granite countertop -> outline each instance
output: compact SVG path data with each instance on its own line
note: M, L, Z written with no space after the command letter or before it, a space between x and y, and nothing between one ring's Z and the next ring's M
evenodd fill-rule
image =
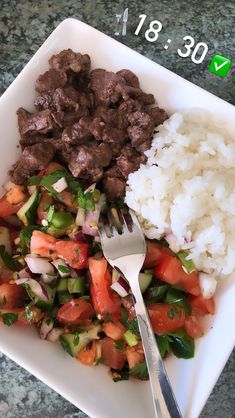
M208 65L212 55L216 52L234 59L235 11L235 1L220 1L208 0L194 1L180 0L172 2L165 0L158 2L137 0L133 2L121 1L117 2L105 1L54 0L50 1L43 0L39 2L23 0L2 0L0 14L0 38L1 42L0 57L0 94L2 94L54 28L64 19L68 17L75 17L83 21L113 37L115 25L115 13L129 6L128 35L119 40L142 54L229 102L235 105L235 73L233 68L227 77L222 79L208 71ZM0 418L86 418L86 415L41 382L0 353L0 374L1 378L0 393ZM229 418L234 416L235 394L234 386L235 376L235 357L233 352L202 413L200 418ZM175 51L183 45L182 39L186 35L190 35L198 42L206 42L209 48L208 55L202 64L196 65L188 58L180 58ZM146 40L141 32L138 36L134 35L139 19L139 14L146 14L149 20L158 19L163 24L162 41L151 43ZM167 51L163 47L170 36L172 43Z

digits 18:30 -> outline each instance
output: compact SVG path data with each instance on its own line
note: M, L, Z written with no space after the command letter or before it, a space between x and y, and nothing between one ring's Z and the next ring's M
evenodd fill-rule
M205 42L200 42L195 45L195 41L193 37L188 35L183 38L185 42L183 46L184 50L178 49L177 50L178 55L183 58L189 57L191 54L191 59L193 63L197 64L201 64L205 58L208 51L208 46ZM150 22L149 27L145 32L145 36L146 40L150 42L154 42L157 40L162 29L162 24L159 20L154 20ZM145 21L147 16L144 13L139 16L140 21L135 31L135 35L139 34ZM199 52L200 48L202 51L200 56Z

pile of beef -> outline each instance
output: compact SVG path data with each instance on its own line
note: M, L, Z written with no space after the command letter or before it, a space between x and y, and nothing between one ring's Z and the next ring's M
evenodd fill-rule
M145 162L146 158L144 153L150 146L155 127L165 121L168 117L165 111L157 107L152 106L155 102L153 95L145 93L141 90L137 76L129 70L124 69L115 73L100 69L90 70L90 57L85 54L76 53L69 49L52 56L49 60L50 69L40 76L36 82L36 91L39 93L34 103L37 112L31 113L20 107L17 112L21 146L23 153L11 171L13 183L23 184L28 178L47 166L51 160L57 160L69 168L73 176L91 182L100 182L101 186L111 201L124 197L127 177L132 172L138 169L140 164Z

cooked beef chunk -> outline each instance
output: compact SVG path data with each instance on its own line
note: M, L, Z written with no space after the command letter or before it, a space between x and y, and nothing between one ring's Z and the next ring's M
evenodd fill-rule
M116 109L112 109L107 107L103 105L99 105L96 110L93 117L88 125L88 128L93 136L94 136L96 140L101 141L113 143L122 143L122 144L126 141L127 137L127 130L128 122L124 115Z
M17 111L19 129L21 136L28 135L45 134L54 130L59 128L57 127L62 127L63 121L63 112L53 112L48 109L42 111L35 114L31 114L31 113L20 107Z
M34 103L35 108L39 111L40 111L47 109L52 108L54 107L53 100L53 95L49 93L43 93L39 95L38 95L35 100Z
M146 106L149 105L153 105L155 103L155 99L153 94L149 93L147 93L141 92L141 93L138 97L139 101L144 105Z
M89 178L92 169L101 169L109 165L112 157L112 153L110 148L108 144L102 143L98 145L96 142L91 142L87 145L82 145L75 147L71 155L71 159L69 164L69 168L74 177L80 177Z
M63 87L66 85L68 79L66 74L64 71L53 69L51 69L40 75L36 81L36 83L35 88L37 92L42 93L47 92L51 90L55 90L56 88Z
M117 159L117 166L121 173L123 177L127 179L130 173L136 171L139 167L141 163L145 163L147 159L143 154L141 154L132 147L130 143L122 149L121 154Z
M129 121L131 125L128 129L129 136L130 136L133 147L136 147L152 138L154 131L154 124L152 118L145 112L137 111L128 115L128 121Z
M162 109L158 107L154 107L147 110L146 111L151 117L153 121L155 126L157 126L161 124L166 120L168 119L168 116L166 112Z
M50 143L39 143L25 148L19 160L15 165L12 172L12 179L14 183L18 184L22 184L32 175L36 172L45 168L50 163L54 156L56 151L55 147Z
M68 165L68 164L70 160L73 149L73 148L70 144L66 143L63 139L58 139L57 141L56 139L54 145L56 149L56 156L62 164L64 164Z
M104 192L109 200L111 201L121 199L125 196L126 181L123 177L120 171L116 165L115 165L104 173L102 184Z
M136 111L143 110L143 106L142 103L137 100L131 99L131 98L127 100L122 102L118 108L118 112L126 119L129 113L132 113Z
M152 140L152 138L150 138L144 142L139 144L135 146L135 148L138 152L143 153L149 149L151 148Z
M122 69L115 74L117 74L123 78L125 79L127 85L134 87L140 88L139 87L139 80L137 76L131 71L127 69Z
M48 61L50 66L55 69L60 70L66 71L71 70L76 73L81 73L79 72L88 73L90 69L90 59L89 55L86 54L82 55L81 53L77 53L71 50L72 49L66 49L68 50L64 50L57 54L52 56Z
M97 69L92 71L90 75L91 77L89 85L90 88L94 93L97 100L107 105L118 102L122 98L126 101L129 97L126 91L126 87L125 80L119 75L112 72L109 72L103 69Z
M38 135L29 136L25 136L21 138L19 142L21 146L22 150L26 147L38 143L48 140L48 137L44 135L36 134Z
M86 129L87 128L81 125L83 124L80 124L81 118L80 121L64 129L63 133L62 134L62 141L63 141L68 144L79 145L77 144L82 144L93 138L92 137L90 131Z
M67 112L64 114L63 125L65 127L73 125L75 123L79 122L81 118L88 115L88 109L81 106L80 106L78 110L73 112Z

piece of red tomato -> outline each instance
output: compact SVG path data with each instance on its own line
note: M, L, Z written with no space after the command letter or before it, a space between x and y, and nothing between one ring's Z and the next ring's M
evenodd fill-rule
M88 325L87 320L91 320L94 315L94 310L91 304L87 301L81 298L78 298L65 303L58 311L57 314L57 319L60 323L65 324L73 324Z
M97 314L101 315L104 319L108 314L113 321L121 319L121 297L110 288L111 282L111 277L107 267L107 261L103 258L99 260L94 258L95 257L90 257L88 261L89 269L91 276L91 282L90 291L94 308Z
M103 360L104 364L116 370L121 370L123 367L125 363L126 359L126 355L122 352L116 348L115 341L108 337L106 337L100 341L101 347L101 357Z
M204 334L204 330L202 325L199 321L198 318L193 315L189 315L191 316L186 316L185 320L185 324L184 326L187 333L190 337L195 338L199 338Z
M5 284L3 283L8 283L9 281L13 279L13 271L10 270L5 267L1 267L0 270L0 285Z
M37 323L43 318L44 314L39 309L35 307L31 307L29 310L31 315L30 316L30 320L29 318L25 310L26 309L20 308L4 309L0 309L0 322L3 322L3 317L2 319L1 315L12 313L16 314L18 317L15 323L21 325L28 325Z
M155 266L162 258L165 254L171 254L171 252L167 249L169 248L164 247L158 243L146 240L147 249L144 264L144 268L151 268Z
M41 221L44 219L46 219L49 208L49 206L53 204L53 200L51 196L46 192L43 192L41 196L39 204L37 210L37 216L39 221ZM41 222L40 223L41 225Z
M203 296L202 295L196 296L191 296L191 294L188 298L188 301L191 306L193 314L197 315L202 316L209 314L212 314L212 316L215 312L215 302L213 297L208 299L203 298Z
M165 253L157 264L154 269L154 273L155 277L170 284L174 285L178 285L188 292L194 295L200 295L201 291L199 285L198 272L195 271L189 274L184 271L181 263L179 259L173 255L169 253Z
M170 332L174 332L184 327L185 319L185 313L184 309L176 306L172 304L158 304L154 304L148 305L148 311L149 315L152 325L154 333L161 335L166 334Z
M13 308L17 308L23 304L27 298L27 293L23 287L19 285L15 284L5 283L0 285L0 307L5 308L3 309Z

